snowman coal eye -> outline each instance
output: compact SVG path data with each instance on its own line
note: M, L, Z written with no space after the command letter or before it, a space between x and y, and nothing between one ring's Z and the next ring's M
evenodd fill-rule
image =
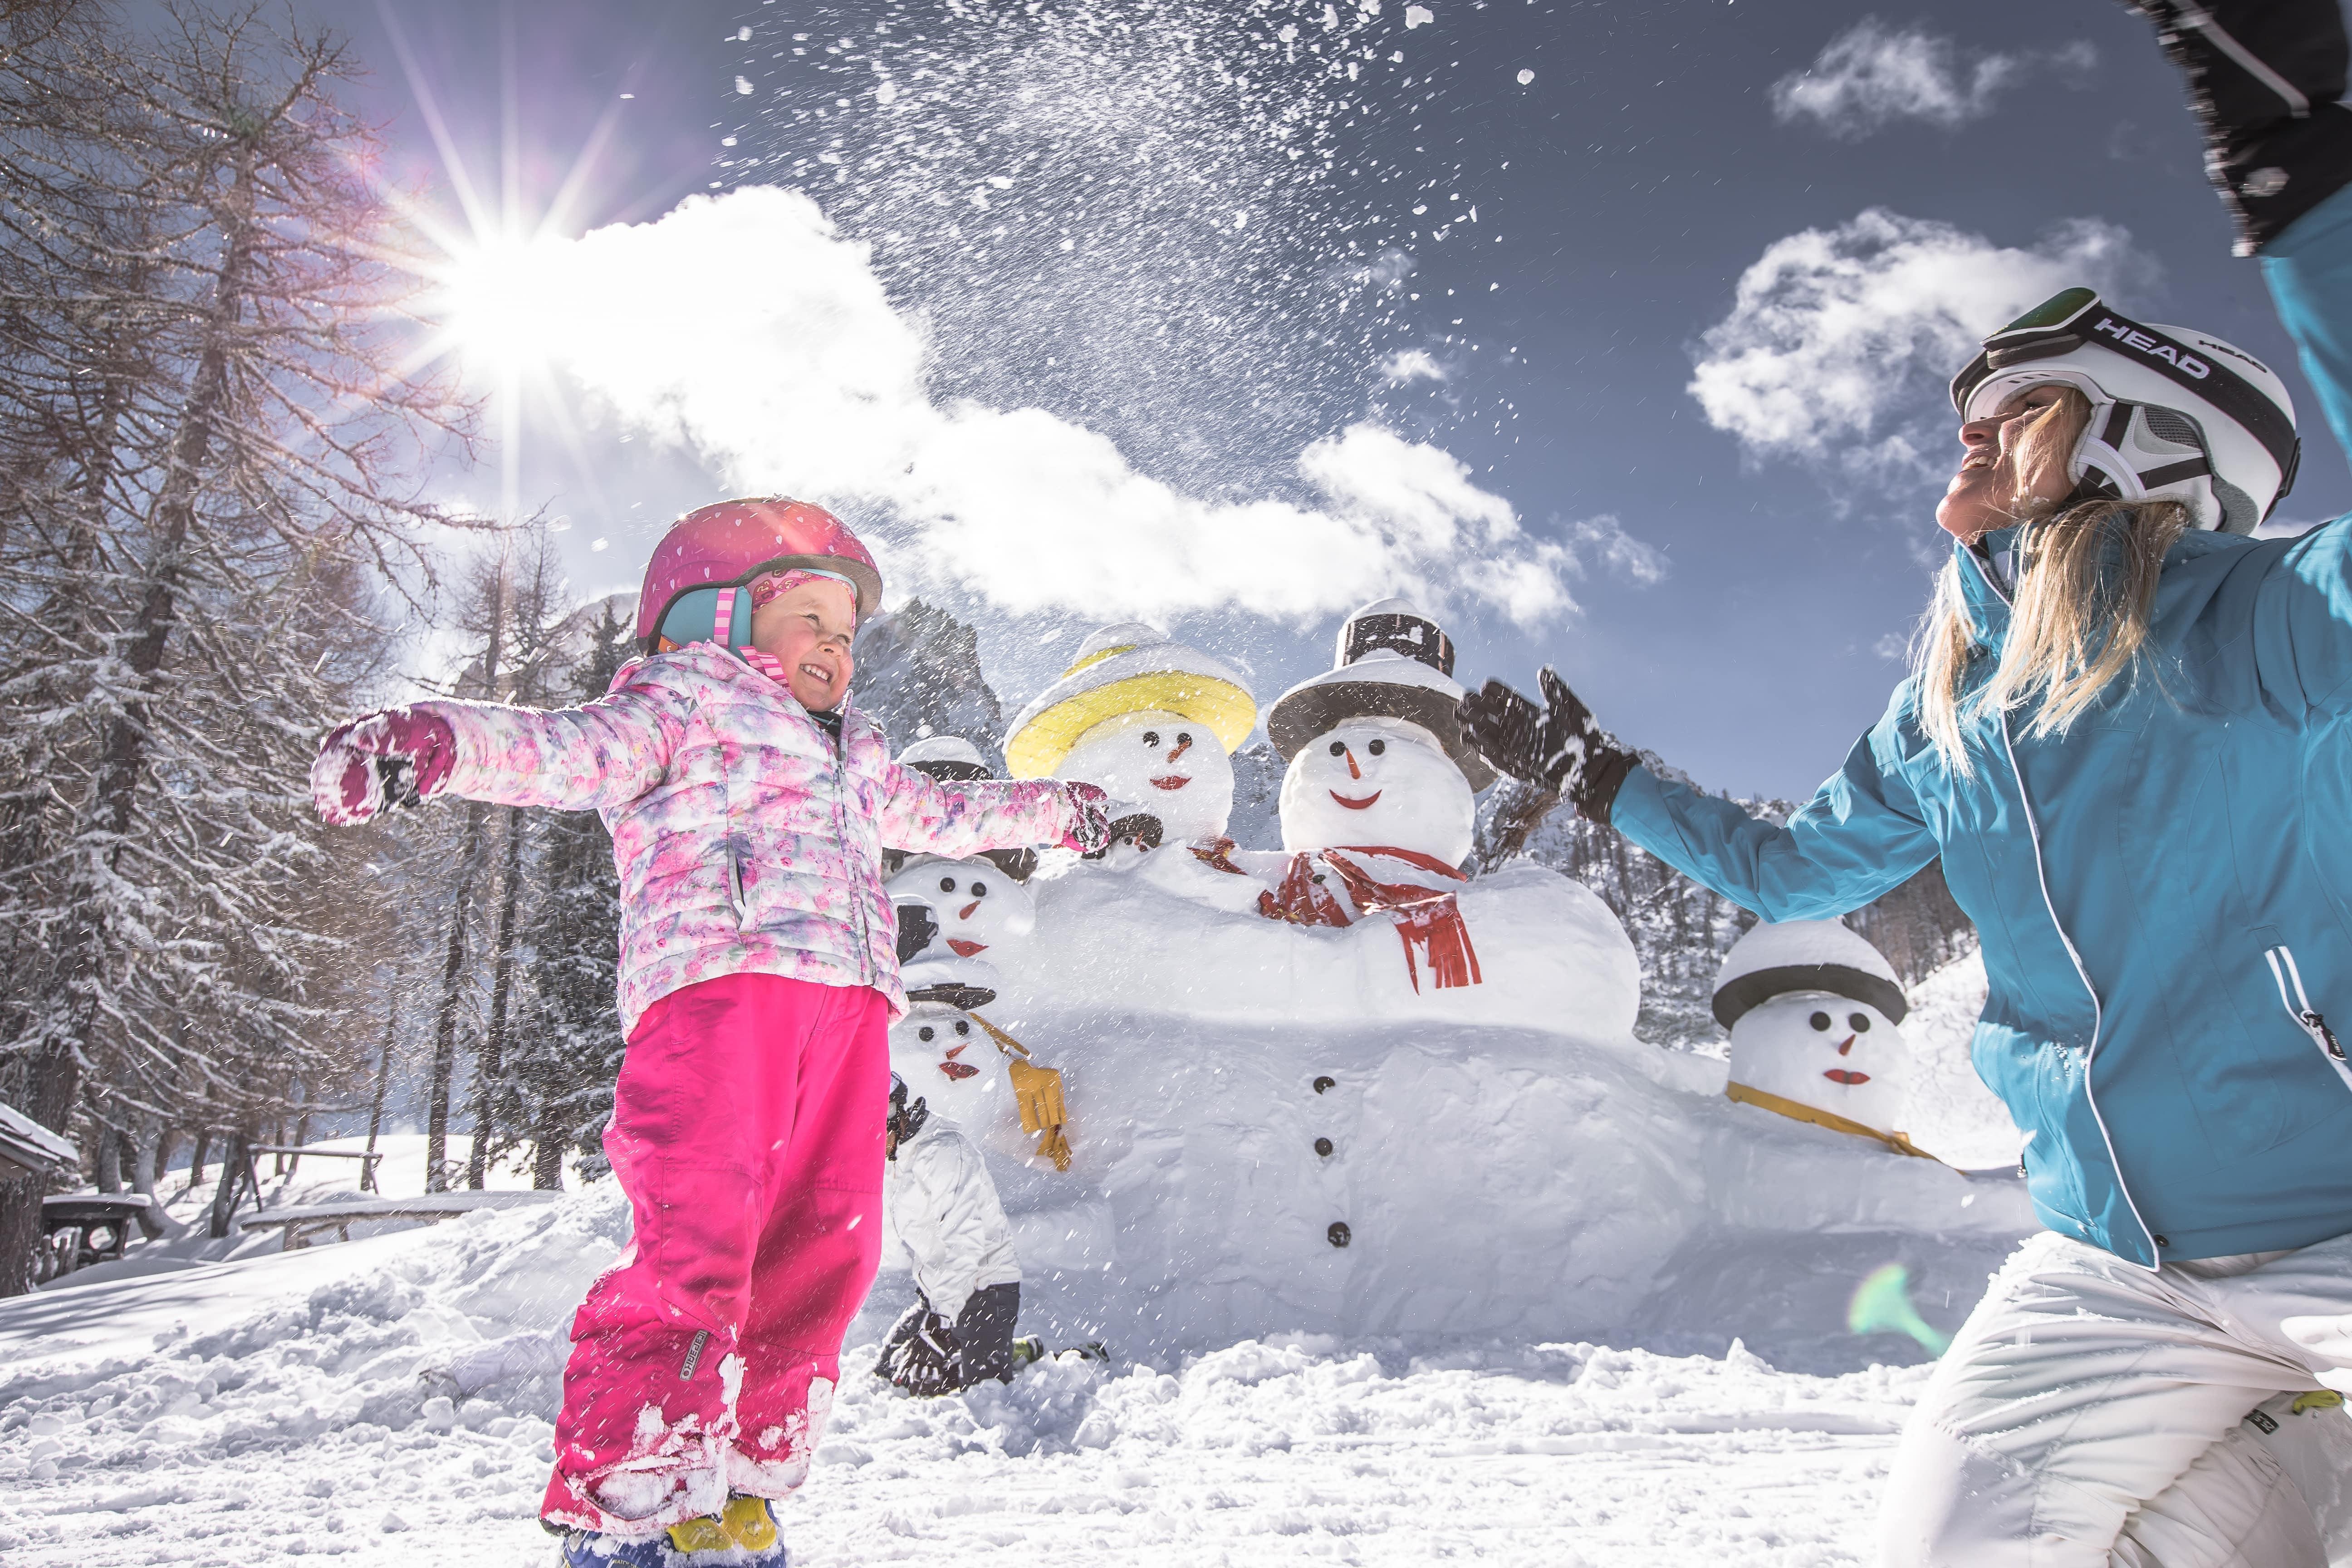
M1815 1012L1811 1016L1810 1022L1812 1028L1818 1031L1827 1031L1832 1027L1832 1020L1826 1012Z
M1184 746L1188 747L1193 743L1193 738L1189 732L1180 731L1177 736L1177 741L1180 746Z
M1385 749L1385 741L1381 739L1374 739L1368 743L1368 750L1370 754L1377 755L1384 754Z
M987 890L983 882L975 881L971 886L969 890L972 898L979 899L985 897Z
M956 890L957 884L951 877L942 879L940 883L940 889L944 892L952 892Z
M924 1042L931 1042L935 1037L935 1031L931 1026L926 1026L919 1028L919 1038Z
M1328 746L1328 753L1335 757L1344 754L1346 749L1343 742L1335 741Z
M1146 731L1141 737L1142 743L1149 748L1156 749L1160 744L1160 738L1158 732L1153 731Z
M1851 1027L1856 1033L1868 1032L1872 1026L1869 1019L1866 1016L1857 1013L1849 1016L1848 1022Z
M956 1033L960 1036L966 1036L970 1034L971 1026L968 1021L958 1021L955 1026Z

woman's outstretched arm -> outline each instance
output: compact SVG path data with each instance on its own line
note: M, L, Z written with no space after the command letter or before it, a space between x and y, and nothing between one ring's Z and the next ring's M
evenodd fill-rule
M2206 142L2208 172L2236 225L2238 253L2258 257L2273 299L2339 447L2352 453L2352 109L2342 104L2351 57L2338 0L2208 0L2197 6L2168 0L2135 0L2136 7L2157 23L2158 42L2184 75ZM2265 565L2248 625L2263 699L2281 712L2335 717L2352 711L2352 522L2313 529ZM2288 508L2305 518L2333 512L2335 498L2297 495Z
M1607 821L1633 843L1723 896L1769 921L1829 918L1860 907L1898 886L1937 858L1939 848L1902 777L1882 764L1880 746L1893 743L1909 682L1904 684L1886 720L1857 742L1843 764L1783 826L1757 820L1733 802L1706 795L1635 765L1609 805Z
M1784 826L1757 821L1740 807L1660 777L1596 724L1590 710L1549 667L1539 674L1540 706L1494 679L1464 699L1458 714L1465 736L1496 770L1570 802L1584 817L1612 827L1680 871L1769 921L1820 918L1855 909L1898 885L1935 858L1939 848L1894 759L1926 743L1910 721L1912 682L1898 687L1885 719L1855 745L1844 764Z

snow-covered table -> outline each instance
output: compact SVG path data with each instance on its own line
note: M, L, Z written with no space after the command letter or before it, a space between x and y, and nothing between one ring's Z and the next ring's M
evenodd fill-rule
M307 1248L313 1237L333 1229L341 1242L350 1240L349 1226L353 1223L382 1220L417 1220L432 1223L480 1210L525 1207L554 1201L560 1194L533 1191L468 1191L400 1198L373 1197L300 1205L247 1215L237 1222L239 1230L249 1233L277 1226L283 1231L282 1251Z

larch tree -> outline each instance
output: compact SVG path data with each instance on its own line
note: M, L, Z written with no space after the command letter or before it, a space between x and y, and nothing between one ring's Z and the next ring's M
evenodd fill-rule
M167 0L152 27L61 26L0 57L0 935L10 967L0 998L0 1090L53 1130L94 1111L108 1127L207 1127L226 1135L232 1162L267 1117L341 1093L372 1035L338 958L365 930L337 890L371 852L365 836L331 837L308 810L307 763L320 730L379 678L389 638L379 614L387 589L429 586L435 510L417 500L416 479L434 450L467 438L467 412L438 373L415 369L417 277L396 205L375 181L373 136L335 97L354 66L338 40L278 24L264 6L221 13ZM38 1217L37 1188L0 1184L0 1295L22 1289Z

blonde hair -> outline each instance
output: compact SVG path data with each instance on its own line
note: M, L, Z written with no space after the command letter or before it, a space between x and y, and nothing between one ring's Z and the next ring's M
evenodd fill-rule
M2064 734L2117 678L2140 673L2149 630L2149 616L2166 553L2193 521L2181 502L2091 500L2046 516L2026 489L2026 479L2070 453L2090 417L2088 398L2069 386L2022 431L2016 448L2020 492L2011 499L2011 514L2023 523L2009 631L1991 678L1971 698L1963 695L1979 652L1969 626L1957 558L1943 568L1914 652L1923 728L1949 768L1965 778L1973 773L1961 727L1968 713L1990 710L2004 714L2038 703L2026 732L2034 738Z

